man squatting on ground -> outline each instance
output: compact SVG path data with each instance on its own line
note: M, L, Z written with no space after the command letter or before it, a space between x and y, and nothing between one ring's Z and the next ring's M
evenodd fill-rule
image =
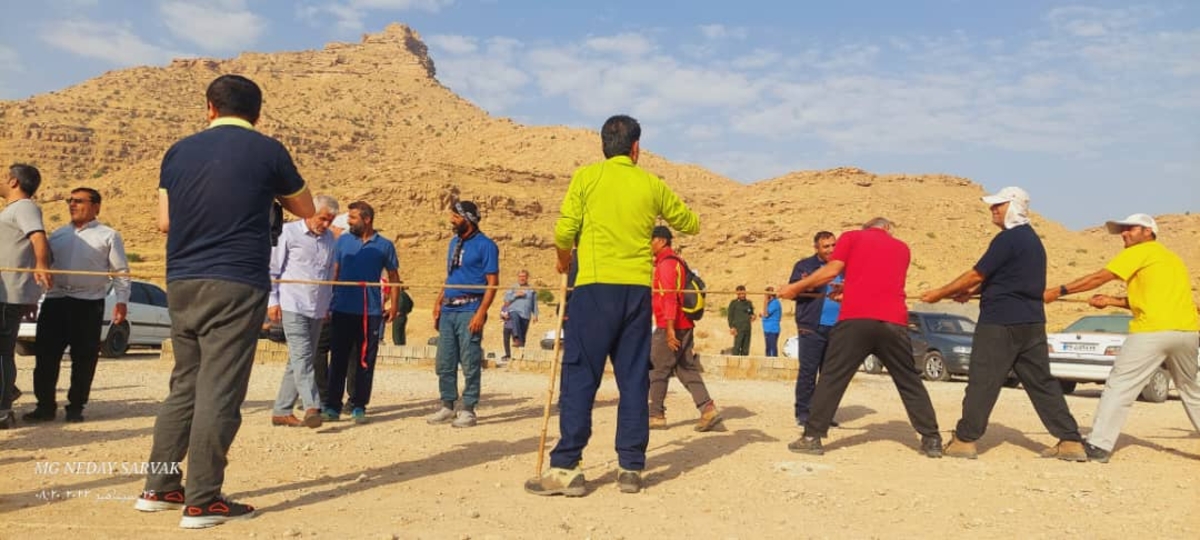
M673 372L690 394L696 407L701 415L695 427L695 431L706 432L721 421L721 416L704 383L699 362L693 351L695 323L684 314L681 295L686 278L685 264L672 249L672 234L669 228L657 225L652 232L651 249L655 259L653 281L652 304L656 326L651 341L650 406L649 429L667 429L664 403L670 377Z
M1096 308L1117 307L1131 310L1133 314L1128 336L1115 359L1093 419L1092 429L1084 446L1089 459L1103 463L1108 461L1128 415L1132 403L1158 368L1165 365L1175 384L1186 412L1196 430L1200 432L1200 383L1197 379L1197 357L1200 346L1200 326L1189 273L1181 258L1158 242L1159 229L1154 219L1147 214L1133 214L1123 220L1106 222L1109 233L1121 235L1125 248L1101 270L1058 287L1047 288L1042 295L1047 304L1067 294L1088 291L1114 280L1125 280L1127 296L1094 295L1088 303Z
M447 255L447 286L440 291L433 309L434 326L438 331L436 366L441 409L426 418L428 424L451 423L453 427L463 428L476 426L476 411L481 391L482 349L481 343L488 310L495 297L499 271L499 250L495 243L478 229L481 218L477 205L470 201L459 201L452 206L451 223L455 235L451 238ZM461 364L465 384L462 393L462 409L455 413L455 404L459 397L457 376ZM488 285L485 290L454 287Z
M943 450L946 456L971 459L977 458L976 441L985 433L988 420L1010 371L1015 372L1044 426L1060 441L1041 455L1069 461L1087 461L1078 426L1068 407L1060 385L1050 372L1043 293L1046 279L1046 252L1028 217L1029 196L1022 188L1006 187L994 195L982 197L983 202L990 205L992 221L1000 230L975 266L945 286L923 293L922 301L933 304L948 296L965 303L972 294L980 293L980 313L972 341L971 362L960 419L951 440Z
M844 294L838 322L831 331L827 358L814 392L812 409L802 437L787 446L794 452L818 455L823 454L821 439L826 436L836 410L852 378L865 357L872 353L879 358L890 373L913 426L922 437L920 451L930 458L941 458L942 452L935 411L912 358L912 351L907 326L907 311L904 288L911 255L907 245L891 235L893 224L883 217L866 222L862 230L845 232L839 239L828 263L816 272L801 280L778 288L780 298L794 298L797 293L827 284L844 272Z
M164 466L149 475L134 507L145 512L183 508L181 528L204 528L254 516L254 507L231 501L221 495L228 452L241 423L240 409L246 395L259 331L266 315L270 285L270 208L274 200L303 220L315 214L313 200L284 145L254 130L262 105L262 91L253 81L238 75L221 75L210 84L206 93L209 128L176 142L166 153L161 166L158 224L167 235L167 291L175 363L168 395L159 407L149 459L152 464L175 464L188 457L186 493L181 470Z
M651 324L651 287L652 277L651 232L659 215L672 227L686 235L699 232L699 219L661 179L638 167L640 127L635 119L620 114L606 120L600 134L606 160L581 167L574 173L561 207L555 230L558 272L567 273L572 263L572 248L577 245L578 271L574 290L567 305L559 413L560 439L550 454L550 468L543 476L526 481L525 490L531 494L579 496L586 494L585 478L579 465L591 434L593 406L607 359L611 356L618 392L616 447L619 465L617 484L622 493L640 492L648 439L648 406Z

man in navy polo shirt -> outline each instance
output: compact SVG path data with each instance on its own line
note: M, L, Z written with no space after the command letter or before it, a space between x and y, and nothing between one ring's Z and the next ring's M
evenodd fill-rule
M818 375L824 362L830 332L837 321L840 311L840 302L828 297L832 287L840 286L842 278L839 274L830 284L802 292L816 293L820 296L795 297L795 319L798 335L798 353L799 367L795 390L794 413L797 426L803 426L808 420L811 402ZM836 236L830 231L820 231L814 235L814 255L795 263L789 282L794 283L816 272L827 264L836 244ZM837 422L831 422L831 427L838 427Z
M983 202L990 205L993 224L1001 229L975 266L945 286L925 292L921 300L930 304L949 297L964 303L975 291L981 293L979 319L973 337L968 384L962 404L962 416L944 453L952 457L973 459L977 457L976 442L985 432L989 418L1010 371L1015 372L1044 426L1060 441L1041 455L1079 463L1087 460L1078 426L1067 405L1060 384L1050 373L1043 294L1045 289L1047 259L1044 247L1028 217L1029 195L1019 187L1006 187L994 195L983 197Z
M314 202L287 149L279 142L252 129L261 114L262 92L256 84L243 76L225 75L213 80L206 93L209 128L177 142L166 153L161 164L158 226L167 236L167 291L175 365L171 377L169 394L159 408L149 460L153 468L134 507L145 512L184 507L181 528L204 528L254 516L254 507L226 500L221 494L228 452L241 423L240 408L246 395L259 329L266 316L270 286L270 211L273 199L301 219L315 215ZM187 456L187 493L177 463Z
M453 205L451 221L455 235L450 242L447 260L447 280L434 305L433 312L435 326L439 332L436 363L442 407L426 419L429 424L452 423L453 427L465 428L476 425L475 409L480 398L482 353L481 340L487 312L495 296L499 270L499 253L497 245L479 230L480 215L476 205L469 201L460 201ZM461 363L465 385L462 394L462 408L456 414L454 409L458 396L457 371ZM468 288L455 288L456 285L478 286L487 285L488 289Z
M340 285L335 287L332 306L330 348L331 354L323 419L333 421L339 420L348 366L349 362L357 362L357 370L350 398L351 416L356 423L366 423L366 407L369 402L373 382L374 368L383 321L391 321L397 316L399 288L391 287L386 290L389 296L388 309L384 312L382 295L373 287ZM393 243L376 232L373 227L374 210L367 202L357 201L349 205L348 230L338 238L335 248L334 281L357 283L377 283L385 270L390 283L400 283L397 254Z

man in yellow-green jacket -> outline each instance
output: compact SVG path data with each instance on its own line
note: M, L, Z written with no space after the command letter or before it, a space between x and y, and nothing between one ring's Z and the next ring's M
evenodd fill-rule
M558 272L565 273L571 265L571 249L577 246L578 274L567 308L559 411L561 438L550 454L551 468L544 476L527 481L524 488L532 494L578 496L587 493L580 462L591 433L593 405L607 359L611 356L619 393L616 447L620 469L616 480L622 493L640 492L649 436L648 416L649 364L651 332L652 230L660 217L681 234L696 234L700 220L660 178L638 167L640 127L635 119L620 114L608 119L600 131L606 160L581 167L575 173L563 201L555 230Z

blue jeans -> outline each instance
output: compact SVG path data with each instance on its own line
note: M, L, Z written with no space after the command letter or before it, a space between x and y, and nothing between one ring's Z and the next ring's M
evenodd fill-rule
M284 372L274 409L274 416L290 415L293 403L299 397L305 410L319 408L320 404L313 368L316 354L316 346L324 321L321 319L311 318L295 312L286 311L282 312L282 326L287 340L289 360Z
M817 378L824 361L831 326L820 326L814 331L798 327L799 339L799 370L795 388L795 395L794 412L796 420L800 423L807 421L810 411L810 406L816 383Z
M459 363L461 364L465 384L462 395L463 405L466 410L473 410L479 401L481 388L482 332L472 334L469 329L470 320L475 316L475 311L441 311L439 323L439 335L436 360L436 372L438 377L440 398L443 403L453 403L459 399L457 376Z
M561 438L550 454L551 467L571 469L578 464L591 436L593 406L607 360L611 357L619 395L615 446L620 466L625 469L639 471L645 469L645 454L649 439L649 380L651 337L651 296L649 287L632 285L588 284L574 290L567 305L568 317L565 329L559 410Z
M765 356L770 357L778 357L778 346L779 332L764 332L765 346Z

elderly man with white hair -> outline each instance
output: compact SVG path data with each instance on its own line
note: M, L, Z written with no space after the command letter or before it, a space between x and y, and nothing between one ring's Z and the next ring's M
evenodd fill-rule
M923 302L932 303L948 297L964 303L975 292L981 295L979 320L973 335L969 376L962 407L962 416L943 455L974 460L977 456L976 442L984 433L1003 384L1011 370L1020 380L1036 412L1049 432L1060 440L1056 445L1043 452L1042 456L1077 462L1087 460L1078 426L1067 405L1060 384L1050 373L1045 310L1042 296L1046 281L1046 251L1028 217L1029 196L1022 188L1006 187L994 195L982 197L982 201L990 206L992 223L1000 229L984 254L972 268L945 286L928 291L922 295Z
M332 287L328 285L289 283L273 283L269 299L268 316L274 322L281 322L288 345L289 356L271 419L272 425L294 427L302 425L312 428L321 427L320 403L314 372L317 345L332 297ZM339 209L338 202L328 194L314 197L316 212L313 217L285 224L277 244L272 251L270 272L272 279L318 281L331 281L334 258L334 237L329 229ZM298 398L305 410L304 420L298 419L290 410Z

